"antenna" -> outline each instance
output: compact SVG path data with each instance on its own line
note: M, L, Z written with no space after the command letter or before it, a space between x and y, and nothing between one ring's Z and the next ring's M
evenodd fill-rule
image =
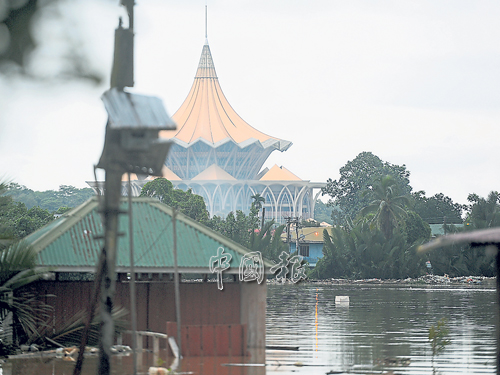
M207 4L206 2L205 9L205 37L207 40Z

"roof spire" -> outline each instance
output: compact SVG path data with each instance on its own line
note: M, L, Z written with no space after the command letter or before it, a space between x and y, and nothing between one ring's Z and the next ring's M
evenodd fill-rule
M207 24L207 3L206 1L205 10L205 45L208 45L208 41Z

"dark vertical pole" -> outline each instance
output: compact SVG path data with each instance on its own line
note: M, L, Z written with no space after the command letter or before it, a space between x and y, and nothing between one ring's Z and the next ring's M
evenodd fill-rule
M178 265L177 254L177 236L176 225L177 215L176 210L174 207L172 210L173 244L174 266L174 276L175 298L176 313L177 329L177 342L179 349L179 359L182 355L182 350L181 327L181 317L180 300L179 277Z
M132 340L133 362L133 375L137 375L137 333L137 325L136 302L136 294L134 257L133 234L132 198L131 179L130 171L128 174L128 204L129 226L129 236L130 258L130 305L132 332Z
M263 207L262 210L262 216L261 227L261 231L262 231L264 227L265 213L265 207Z
M500 243L496 243L497 254L496 255L496 283L497 301L497 305L496 310L497 308L496 321L497 336L496 351L496 366L497 372L496 370L497 375L500 375Z
M297 216L295 219L296 241L296 251L298 255L300 255L299 240L299 219Z
M105 258L103 268L103 276L101 288L101 301L100 305L101 323L101 339L99 343L99 364L98 375L109 375L111 372L111 349L115 335L114 328L114 322L112 317L113 299L115 294L116 282L116 257L118 226L118 220L121 191L121 178L122 172L111 167L106 170L105 186L104 205L102 209L104 215L105 243L103 250Z

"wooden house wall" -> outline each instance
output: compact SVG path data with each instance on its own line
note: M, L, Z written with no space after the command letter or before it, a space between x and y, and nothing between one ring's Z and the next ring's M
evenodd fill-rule
M181 315L182 325L233 324L240 324L241 293L242 283L224 283L224 289L220 291L215 283L180 283ZM148 331L166 333L166 321L176 321L175 311L174 282L160 281L143 282L139 281L136 285L137 330L142 331ZM44 297L44 301L53 307L52 316L46 321L56 330L63 326L74 314L87 309L94 286L93 282L81 281L43 281L32 284L29 288L41 296L48 295L53 295L57 297ZM121 306L130 311L130 300L129 283L117 281L116 287L115 306ZM152 339L144 338L144 347L152 347ZM126 344L130 339L125 336Z

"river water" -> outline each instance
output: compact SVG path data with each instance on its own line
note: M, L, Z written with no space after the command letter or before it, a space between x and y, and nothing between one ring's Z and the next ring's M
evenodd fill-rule
M494 288L425 286L402 287L373 285L323 285L300 284L287 286L269 286L268 291L267 345L299 346L299 351L268 351L266 360L269 365L267 373L323 374L329 372L356 372L363 373L391 371L402 374L430 374L434 373L449 374L482 374L495 372L496 293ZM450 344L433 360L431 346L428 340L429 328L441 318L447 318ZM350 303L335 304L335 296L349 296Z
M452 287L434 286L354 285L323 285L307 283L301 283L294 285L269 285L267 309L267 345L285 347L266 351L266 365L257 367L225 366L221 364L248 362L249 358L188 358L181 361L177 369L181 373L242 375L265 374L335 374L490 374L495 372L495 353L496 307L494 286L456 286ZM71 375L73 363L58 358L10 360L3 364L3 374L46 374ZM433 358L428 336L429 328L442 318L446 318L449 332L446 338L451 341L441 353ZM131 374L131 357L115 357L113 365L113 374ZM83 374L96 374L97 358L87 358ZM149 366L156 362L151 353L146 353L142 358L141 373L146 373ZM349 303L335 304L335 296L349 296ZM166 367L170 366L166 353L160 353L160 357L167 359Z

